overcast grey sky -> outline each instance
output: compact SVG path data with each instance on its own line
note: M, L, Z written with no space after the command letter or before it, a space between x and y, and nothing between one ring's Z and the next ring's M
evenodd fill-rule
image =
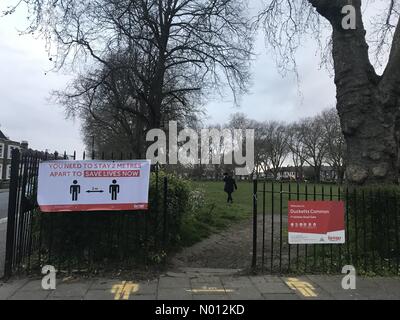
M16 26L22 27L20 22L21 18L17 13L14 17L0 18L0 121L1 129L10 139L18 141L27 140L32 148L43 150L48 149L52 151L66 148L70 150L74 147L80 151L83 147L80 136L79 123L65 120L63 111L59 106L49 103L49 97L52 90L63 88L70 78L59 73L46 73L51 67L45 48L45 43L30 36L19 36Z
M83 150L79 121L66 120L63 109L55 104L49 101L50 92L65 87L71 77L61 73L47 72L51 67L45 48L45 43L30 36L18 36L17 27L23 28L22 22L24 17L17 13L14 16L0 19L0 118L1 130L13 140L28 140L32 148L42 150L46 149L62 151ZM241 98L241 107L235 107L229 96L208 103L206 107L208 115L207 122L212 123L221 123L227 121L231 113L238 112L243 112L250 118L258 120L271 120L294 121L300 118L315 115L324 108L335 105L335 89L333 80L324 69L319 70L319 56L312 42L305 44L298 54L299 73L301 77L301 82L299 87L294 76L290 75L284 78L278 73L271 55L267 54L263 37L261 33L256 42L256 50L257 58L252 67L253 75L252 84L249 94Z

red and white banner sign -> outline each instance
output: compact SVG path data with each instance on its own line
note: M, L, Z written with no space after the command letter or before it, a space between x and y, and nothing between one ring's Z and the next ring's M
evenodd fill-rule
M289 201L288 208L288 224L289 244L341 244L345 243L344 202L340 201Z
M150 170L150 160L112 161L47 161L40 164L39 169L38 192L38 202L42 212L64 212L93 211L148 210L148 201Z

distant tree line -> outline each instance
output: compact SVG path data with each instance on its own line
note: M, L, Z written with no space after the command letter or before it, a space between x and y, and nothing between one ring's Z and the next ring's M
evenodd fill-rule
M255 129L255 167L253 175L258 176L271 176L276 180L283 167L289 166L293 166L295 171L296 179L303 180L305 177L305 167L310 167L313 171L312 175L315 181L321 181L321 170L323 166L329 166L335 173L336 178L339 183L343 182L345 175L345 141L341 130L339 118L336 109L328 109L313 117L305 118L293 123L289 123L274 121L258 121L249 119L243 114L235 114L231 117L231 121L225 126L233 128L239 123L247 127Z
M236 113L231 115L228 123L202 126L200 122L196 122L193 128L199 132L202 128L223 130L248 129L254 129L255 134L254 145L254 155L255 167L249 178L269 177L276 180L283 168L289 166L295 170L295 178L300 181L310 177L317 182L321 180L321 172L324 166L328 166L335 174L335 181L342 183L345 177L345 143L336 109L332 108L323 111L316 116L302 119L292 123L288 123L276 121L258 121L250 119L243 113ZM219 154L221 160L220 164L173 165L165 166L166 170L173 171L180 175L196 179L220 179L226 171L233 172L235 164L224 164L222 160L224 156L226 146L222 136L219 143L210 143L210 154ZM121 151L125 152L126 145L121 145ZM103 146L102 141L97 141ZM121 137L120 142L125 139Z

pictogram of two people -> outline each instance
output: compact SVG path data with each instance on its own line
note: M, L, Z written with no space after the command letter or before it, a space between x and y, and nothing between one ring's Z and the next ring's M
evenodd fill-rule
M111 195L111 199L112 201L116 201L120 192L120 185L116 183L118 182L115 180L113 180L109 187L109 194ZM74 180L72 185L70 187L70 193L72 197L72 201L78 201L78 196L81 192L81 186L79 185L77 180Z

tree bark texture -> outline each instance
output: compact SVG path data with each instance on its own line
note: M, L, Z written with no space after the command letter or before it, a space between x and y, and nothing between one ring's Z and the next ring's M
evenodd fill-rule
M328 19L333 29L333 54L335 74L335 82L337 90L337 107L341 122L342 129L347 145L347 158L346 177L348 182L354 184L377 183L398 183L398 175L399 163L398 159L400 90L400 46L399 25L396 31L388 64L383 75L378 77L369 59L365 28L362 21L361 0L309 0L321 15ZM349 4L353 5L356 9L357 26L355 30L345 30L342 25L342 7Z

